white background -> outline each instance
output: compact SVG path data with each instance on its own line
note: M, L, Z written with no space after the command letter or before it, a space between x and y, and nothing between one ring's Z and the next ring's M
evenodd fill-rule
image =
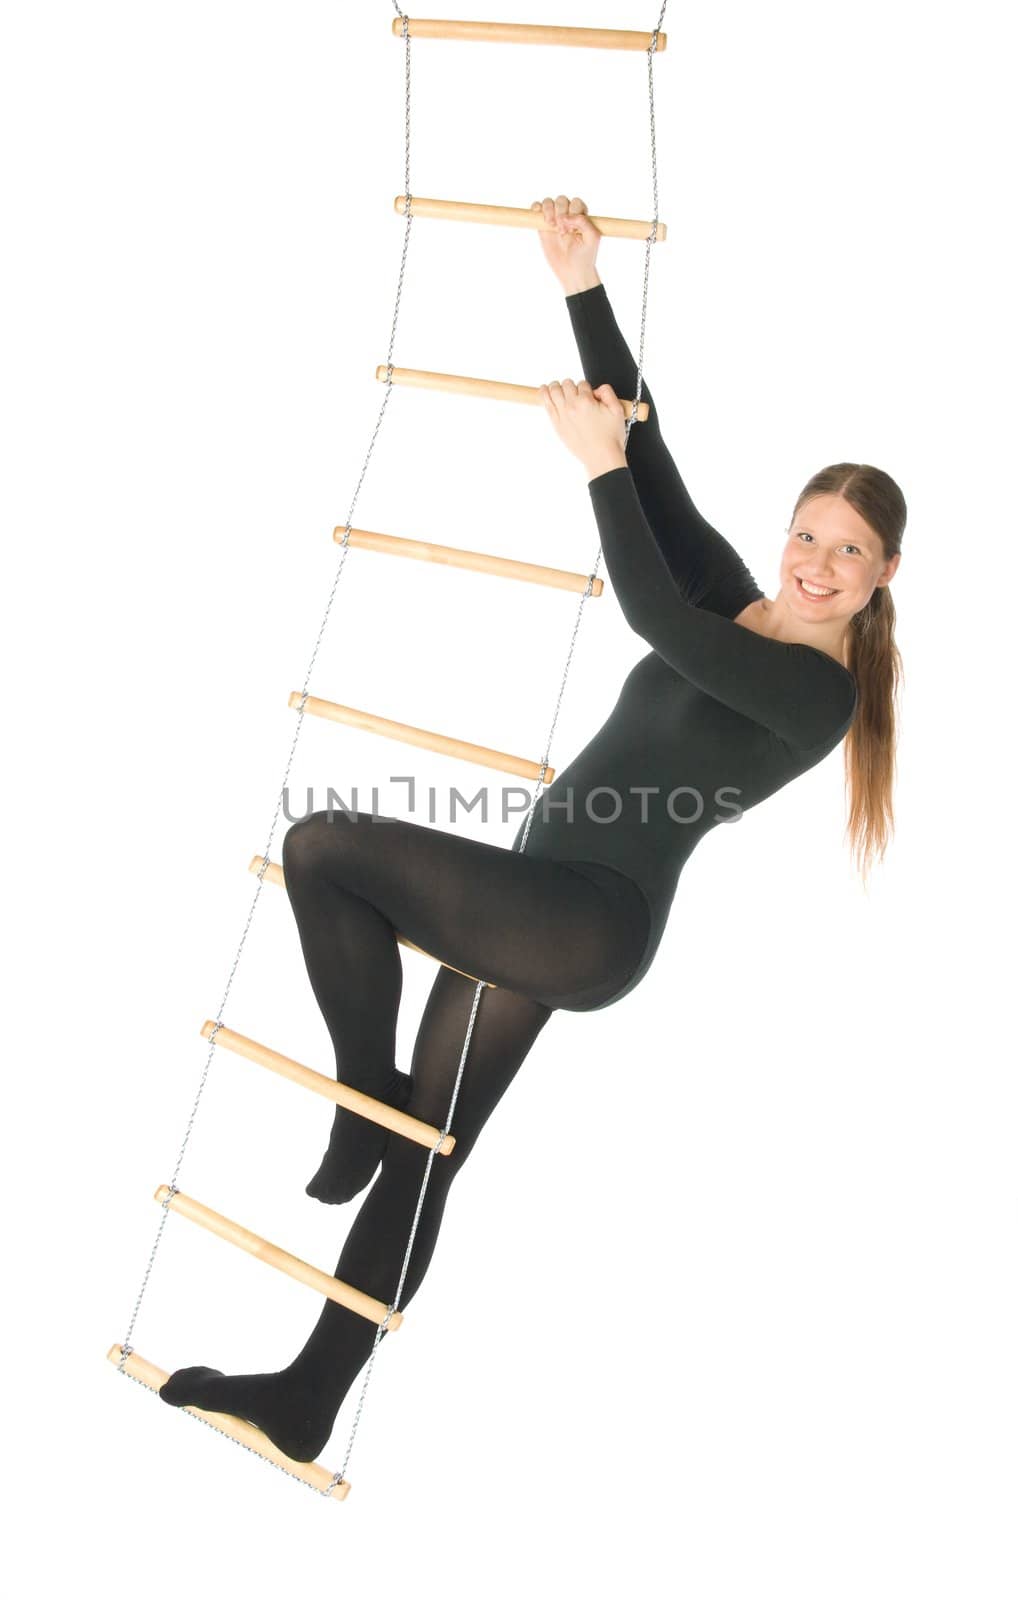
M296 720L286 696L301 686L377 413L402 244L404 54L387 4L115 4L11 6L3 26L5 658L7 785L7 1454L28 1593L94 1581L108 1594L390 1592L424 1596L661 1592L702 1600L1012 1596L1015 1591L1015 1110L1010 1009L1013 477L1009 67L996 5L746 3L673 9L656 71L662 243L653 255L645 369L691 494L774 595L783 532L801 484L827 461L871 460L902 484L910 512L894 593L906 668L895 845L864 893L845 850L840 752L733 827L716 829L688 864L654 969L625 1004L552 1018L454 1190L430 1275L376 1364L341 1506L327 1504L118 1376L104 1352L125 1335L207 1049L197 1030L216 1009L256 886L245 865L264 844ZM536 758L551 719L576 597L351 551L311 684L321 695ZM515 206L564 189L606 214L652 215L645 57L640 54L422 41L414 45L412 191ZM395 389L356 508L355 525L589 570L598 545L583 475L539 410ZM394 362L532 384L580 372L561 295L531 233L415 220ZM303 1195L332 1118L329 1107L220 1050L179 1181L186 1190L331 1271L352 1210L317 1207ZM155 1363L263 1371L290 1360L318 1314L313 1294L171 1215L132 1342ZM224 1020L323 1070L330 1060L284 896L265 886ZM381 809L401 809L389 773L497 793L501 777L307 718L293 783L381 785ZM643 652L609 592L587 608L551 758L561 766L600 723L628 666ZM468 17L650 28L657 10L608 0L501 1ZM638 337L643 246L607 239L599 265L624 331ZM399 1060L405 1067L433 967L408 953ZM517 822L493 817L463 830L509 845ZM342 1462L357 1387L321 1459Z

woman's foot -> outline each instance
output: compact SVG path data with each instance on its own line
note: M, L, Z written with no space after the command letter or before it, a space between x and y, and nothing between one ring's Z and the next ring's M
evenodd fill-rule
M331 1435L340 1402L330 1403L319 1382L311 1383L286 1370L272 1374L227 1376L217 1369L195 1365L176 1370L158 1392L161 1399L174 1406L194 1405L204 1410L223 1412L255 1424L289 1458L304 1462L316 1459Z
M306 1187L306 1194L329 1205L344 1203L362 1190L372 1179L383 1157L390 1136L388 1129L337 1105L329 1145L317 1172ZM403 1109L409 1100L412 1084L410 1076L394 1068L389 1083L380 1091L376 1086L364 1091L398 1109Z

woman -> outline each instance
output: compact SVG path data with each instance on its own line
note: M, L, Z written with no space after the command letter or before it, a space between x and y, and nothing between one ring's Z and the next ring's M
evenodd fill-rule
M412 1300L431 1260L450 1184L553 1010L598 1010L627 994L647 971L660 940L682 865L703 833L760 801L823 759L848 734L849 835L864 868L885 848L892 820L894 701L900 669L888 585L899 564L906 505L894 481L875 467L841 464L817 473L799 497L782 558L776 598L766 598L734 550L696 511L663 441L652 395L648 422L632 424L627 448L622 394L634 398L637 372L594 266L600 236L580 200L534 201L551 226L537 236L565 294L586 379L542 386L544 405L563 444L583 463L611 580L627 621L653 648L632 669L604 726L553 783L511 850L406 821L338 811L313 814L289 828L282 848L285 881L312 986L331 1034L340 1080L441 1128L448 1111L477 985L466 973L490 980L480 1000L453 1122L455 1151L433 1165L400 1303ZM279 1373L231 1376L203 1366L177 1370L159 1392L164 1400L242 1416L258 1425L289 1457L308 1461L321 1453L343 1398L374 1344L376 1325L328 1300L309 1339L292 1363ZM337 1107L329 1149L306 1192L329 1204L349 1200L381 1170L350 1228L335 1275L389 1304L396 1290L429 1152ZM403 976L395 930L441 960L417 1035L409 1077L394 1067L395 1030Z

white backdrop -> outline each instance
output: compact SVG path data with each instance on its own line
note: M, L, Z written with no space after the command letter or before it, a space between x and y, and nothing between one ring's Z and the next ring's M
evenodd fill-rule
M330 1506L118 1377L103 1355L125 1334L206 1053L198 1026L217 1006L256 885L245 865L264 843L296 720L286 696L302 683L377 411L403 238L403 53L386 4L123 4L12 6L3 25L4 379L8 857L8 1456L25 1559L40 1587L96 1579L110 1595L390 1590L425 1596L662 1592L704 1599L1014 1595L1015 1097L1009 1007L1013 343L1006 66L998 9L867 0L839 10L789 0L670 10L656 73L662 243L653 256L645 370L692 495L774 595L783 532L800 486L823 463L866 459L893 473L910 507L895 595L906 673L895 845L864 893L844 848L841 753L701 847L687 867L653 971L622 1005L552 1018L454 1189L432 1268L397 1337L381 1347L340 1506ZM536 758L550 722L576 597L351 551L311 686L321 695ZM651 215L645 57L636 54L421 41L413 46L413 191L517 206L562 189L607 214ZM539 410L395 390L360 494L354 524L588 571L598 544L583 474ZM527 383L581 374L561 296L530 232L414 221L394 361ZM330 1126L330 1108L218 1051L179 1186L331 1271L354 1208L317 1207L302 1193ZM171 1215L132 1342L157 1364L262 1371L289 1361L319 1311L313 1294ZM330 1056L284 896L265 886L226 1014L227 1023L327 1071ZM379 789L380 808L409 814L392 774L497 793L501 777L307 718L292 783ZM629 632L610 593L587 608L551 759L560 767L599 724L644 643ZM651 28L657 7L560 0L552 12L509 0L469 17ZM643 246L605 240L600 271L629 339L638 336ZM408 953L399 1055L405 1068L433 966ZM463 831L508 845L516 823L472 816ZM358 1388L321 1459L341 1463Z

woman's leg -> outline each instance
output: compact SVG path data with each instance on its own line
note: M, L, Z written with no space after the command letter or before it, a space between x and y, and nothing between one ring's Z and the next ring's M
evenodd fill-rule
M242 1417L256 1424L288 1455L301 1461L315 1458L326 1445L345 1394L371 1352L377 1332L376 1325L328 1299L311 1334L296 1359L279 1373L230 1376L208 1367L183 1368L174 1373L159 1392L172 1405L192 1404ZM506 990L487 988L480 998L453 1120L456 1142L452 1155L434 1157L400 1302L404 1306L416 1293L432 1257L449 1189L478 1135L552 1012L540 1003ZM393 1137L386 1148L379 1175L360 1208L341 1252L335 1276L390 1304L396 1293L429 1152L413 1142ZM436 977L419 1028L412 1063L412 1092L407 1109L414 1115L440 1126L444 1125L464 1043L476 984L444 968Z
M635 889L617 901L565 863L542 859L400 819L339 811L314 813L287 830L283 850L284 876L312 986L331 1036L339 1081L404 1109L411 1082L395 1066L395 1036L403 976L396 931L448 965L549 1007L594 1004L619 986L635 964L646 933L644 908ZM390 1138L385 1128L337 1107L329 1147L306 1192L327 1203L342 1203L365 1188Z
M415 1042L406 1110L438 1126L445 1125L477 984L452 966L495 983L480 998L451 1128L457 1140L453 1155L434 1158L400 1304L413 1297L431 1260L450 1184L555 1006L585 1009L621 987L641 955L647 929L638 891L617 898L566 866L413 824L317 814L289 829L284 850L284 870L315 992L330 1029L342 1078L374 1092L394 1070L392 1051L400 989L395 929L448 964L435 978ZM304 1348L283 1372L229 1376L207 1366L178 1369L159 1392L168 1403L223 1411L252 1420L294 1459L312 1459L324 1446L343 1398L374 1344L375 1325L328 1300ZM388 1303L395 1297L428 1155L423 1146L384 1134L381 1172L352 1224L335 1275ZM355 1126L374 1127L352 1115L349 1148L356 1151Z

